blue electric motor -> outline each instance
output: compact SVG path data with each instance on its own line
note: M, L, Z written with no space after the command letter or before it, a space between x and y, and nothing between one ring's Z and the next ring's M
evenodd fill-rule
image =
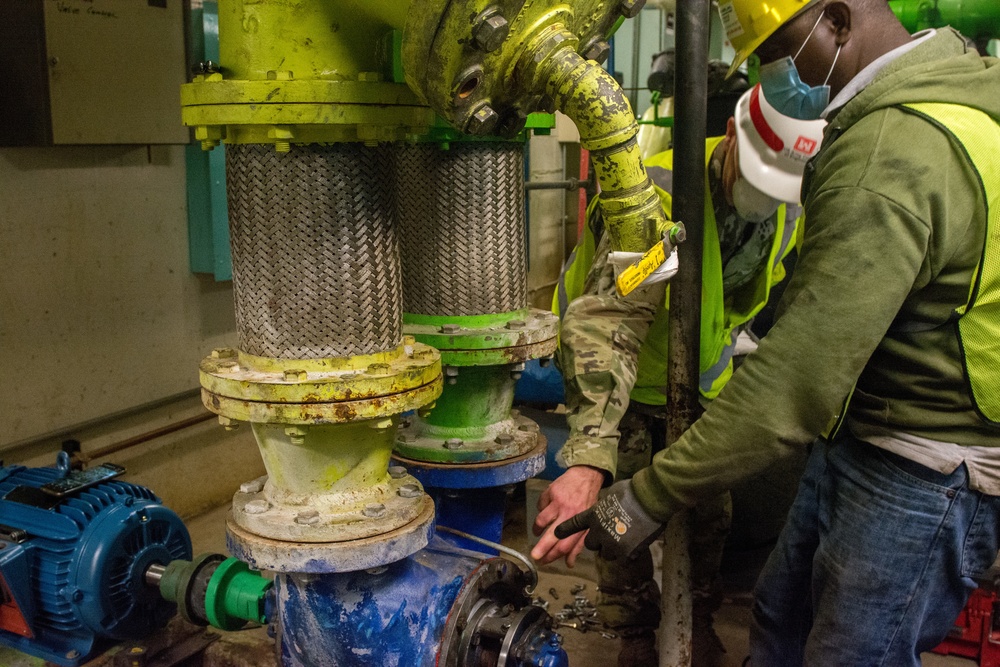
M68 456L61 453L55 468L0 467L0 643L66 667L75 667L112 641L140 639L165 624L175 612L176 606L163 600L156 587L146 584L145 575L151 565L192 558L190 537L181 519L146 488L114 480L124 469L108 464L83 471L70 471Z

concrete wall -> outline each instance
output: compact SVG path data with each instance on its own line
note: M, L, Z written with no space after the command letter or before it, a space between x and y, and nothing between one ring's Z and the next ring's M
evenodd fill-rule
M231 285L189 273L183 146L95 146L0 149L0 266L4 267L0 293L0 366L4 390L0 394L0 447L198 387L197 362L212 348L236 341Z
M51 465L61 440L70 436L82 442L85 454L206 412L193 392L198 386L198 362L214 347L236 344L231 284L191 274L188 265L184 146L89 146L0 149L0 387L0 455L8 464ZM175 510L186 516L228 501L237 485L264 472L249 429L227 434L213 419L110 456L129 469L127 480L150 486ZM185 392L188 397L110 420L106 417Z

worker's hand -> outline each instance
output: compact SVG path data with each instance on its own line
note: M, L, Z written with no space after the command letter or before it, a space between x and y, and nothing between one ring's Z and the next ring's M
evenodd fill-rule
M628 556L641 547L648 545L664 528L663 524L649 515L639 502L633 492L631 480L623 480L612 485L594 507L583 512L556 527L555 537L566 538L586 530L585 546L607 560L614 560L620 557Z
M604 471L588 466L580 465L571 467L547 487L539 499L538 504L539 513L534 523L533 534L542 536L531 552L531 556L543 565L565 557L568 567L573 567L577 556L584 547L584 532L561 540L554 535L555 526L575 515L593 506L596 501L604 479Z

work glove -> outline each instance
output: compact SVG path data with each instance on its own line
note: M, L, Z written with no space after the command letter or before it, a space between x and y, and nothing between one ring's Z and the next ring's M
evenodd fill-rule
M590 529L584 543L587 548L596 551L607 561L630 555L636 550L651 543L665 526L649 515L641 505L633 492L631 480L622 480L608 488L596 505L574 516L557 526L554 532L557 538L562 539L581 531Z

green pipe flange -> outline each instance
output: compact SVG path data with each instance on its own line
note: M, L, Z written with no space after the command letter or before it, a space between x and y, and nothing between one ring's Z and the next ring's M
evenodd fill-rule
M445 120L437 116L433 125L427 133L413 139L418 143L440 143L445 150L450 143L494 142L499 141L524 142L528 140L530 132L541 136L547 136L555 126L555 114L541 113L532 113L527 116L525 128L514 137L510 138L491 136L476 136L465 134L449 125Z
M524 309L509 313L469 316L436 316L404 313L403 320L404 333L413 336L419 342L436 348L441 352L442 366L484 366L522 363L531 359L550 356L555 352L559 321L553 313L536 309Z
M274 582L250 571L247 564L235 558L229 558L222 562L215 571L208 584L205 602L206 617L213 627L229 631L241 629L248 621L263 624L267 622L264 607L264 598Z

